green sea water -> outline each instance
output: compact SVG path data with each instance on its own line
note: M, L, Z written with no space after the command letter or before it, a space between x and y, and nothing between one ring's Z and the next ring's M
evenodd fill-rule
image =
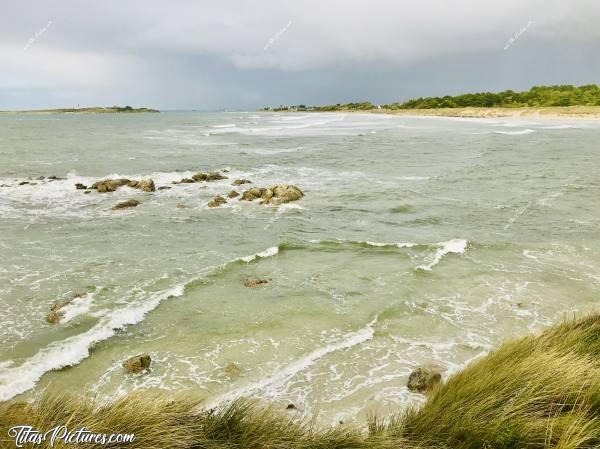
M50 115L0 115L0 400L35 394L48 386L75 393L85 389L108 397L141 388L200 392L210 407L241 396L267 401L283 409L292 402L300 414L326 424L363 418L367 411L395 412L424 398L405 389L408 376L417 365L433 362L443 367L445 377L496 347L503 340L533 332L573 314L598 309L600 282L600 217L597 206L600 195L600 123L580 121L469 120L397 117L384 115L165 112L160 114ZM220 209L206 206L216 194L228 194L236 178L249 178L256 187L290 182L306 193L300 201L276 208L232 199ZM145 178L172 189L146 193L126 187L112 193L84 193L73 186L110 177ZM145 351L154 359L150 373L125 375L121 361ZM61 324L46 323L50 304L83 291L89 295L68 305ZM221 170L229 178L217 182L173 185L173 181L207 170ZM111 211L113 205L130 198L141 202L134 210ZM253 290L243 285L249 278L268 279L269 283ZM233 362L240 371L226 369Z

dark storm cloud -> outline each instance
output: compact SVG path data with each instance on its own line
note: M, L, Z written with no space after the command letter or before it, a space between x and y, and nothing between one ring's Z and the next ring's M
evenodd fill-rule
M600 2L593 0L553 1L531 0L514 1L432 0L413 1L385 0L228 1L212 2L188 1L55 1L4 1L0 21L0 108L122 104L158 106L164 108L249 108L282 103L328 103L369 99L376 102L396 101L419 95L456 93L467 90L526 88L533 84L597 82L600 65L597 49L600 42ZM39 33L51 20L51 26Z

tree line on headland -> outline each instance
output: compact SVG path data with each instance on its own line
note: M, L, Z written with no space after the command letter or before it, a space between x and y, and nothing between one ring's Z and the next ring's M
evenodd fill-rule
M534 86L529 91L518 92L507 90L495 93L491 92L484 92L464 94L456 96L430 97L420 97L402 103L398 102L376 106L370 102L364 102L317 106L298 105L294 106L280 106L276 108L264 108L264 110L283 111L332 111L386 109L390 110L407 109L429 109L474 107L485 108L552 107L583 106L600 106L600 88L596 83L577 87L572 85Z

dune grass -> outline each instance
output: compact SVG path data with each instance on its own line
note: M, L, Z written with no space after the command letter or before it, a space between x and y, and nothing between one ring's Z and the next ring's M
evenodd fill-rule
M281 449L427 448L478 449L554 448L559 449L600 448L600 315L596 314L554 326L539 336L532 336L506 343L493 353L473 363L432 392L424 406L387 419L370 418L364 429L342 426L324 429L246 400L239 400L215 411L202 411L202 402L187 395L168 396L148 391L136 392L110 403L47 392L31 403L11 401L0 404L0 445L1 449L14 447L14 440L6 436L10 426L26 424L44 430L64 423L72 430L85 427L97 433L134 433L137 437L133 443L110 446L134 449ZM81 445L59 445L53 447L100 447Z

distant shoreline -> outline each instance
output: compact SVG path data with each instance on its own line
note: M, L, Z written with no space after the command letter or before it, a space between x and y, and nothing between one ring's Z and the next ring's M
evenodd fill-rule
M133 108L129 106L121 107L113 106L115 107L99 107L77 108L39 109L41 110L28 110L0 111L0 114L90 114L119 113L159 113L160 111L156 109L146 108Z
M356 113L385 114L405 116L432 117L477 118L522 118L545 119L572 119L595 120L600 119L600 106L567 106L563 107L476 107L454 108L410 109L392 109L384 108L362 109L351 109L343 108L333 111L329 111L305 109L276 110L266 111L262 109L257 112L297 112L304 113L309 112Z
M546 119L582 119L595 120L600 119L600 106L568 106L564 107L523 107L519 108L481 107L426 109L375 109L367 111L354 111L348 110L343 112L361 112L380 113L407 116L474 118L523 118Z

